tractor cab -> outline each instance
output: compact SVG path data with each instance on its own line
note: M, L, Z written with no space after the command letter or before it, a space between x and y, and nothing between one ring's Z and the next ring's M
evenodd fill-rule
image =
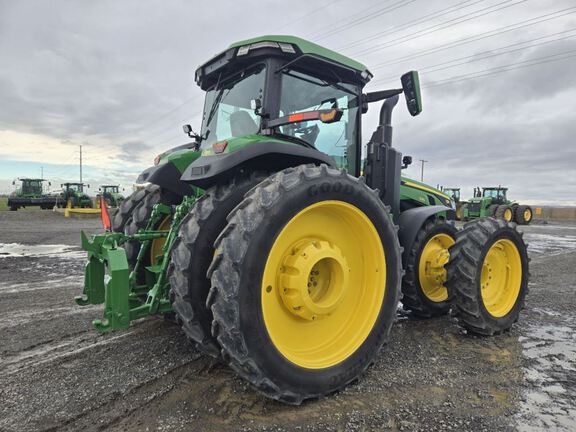
M243 41L235 44L197 69L196 81L206 94L201 134L197 135L204 154L217 154L231 152L256 141L297 146L322 152L327 159L354 175L358 175L360 170L360 124L363 102L362 87L372 78L365 66L350 59L298 38L274 36Z
M17 195L28 196L41 196L43 192L43 184L46 180L42 179L28 178L19 178L18 180L22 183L16 192ZM14 180L13 185L17 184Z
M119 193L119 186L117 185L102 185L100 188L100 190L104 195L109 194L115 194Z
M443 192L451 198L456 204L459 203L461 195L460 193L461 189L459 188L442 188Z
M482 190L482 198L489 198L493 204L507 204L507 188L497 187L483 187Z
M64 192L73 193L83 193L84 191L83 189L85 185L82 183L64 183L60 185L62 187Z

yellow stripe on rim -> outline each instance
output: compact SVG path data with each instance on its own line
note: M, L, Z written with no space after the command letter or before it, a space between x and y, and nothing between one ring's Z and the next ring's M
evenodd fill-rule
M150 250L150 261L151 265L156 265L158 256L162 255L162 249L166 241L166 237L160 237L162 238L155 239L151 241ZM162 231L170 229L170 225L172 221L172 216L168 214L162 221L157 230Z
M488 251L484 259L480 282L481 286L481 296L486 310L493 316L498 318L506 315L512 310L516 302L520 292L522 277L522 267L520 254L516 246L511 240L506 239L502 239L495 242Z
M303 368L316 369L327 368L342 362L356 352L369 335L380 313L385 293L386 271L385 253L378 232L368 217L354 205L340 201L322 201L303 209L288 222L276 238L266 261L261 288L261 300L264 322L270 338L277 350L289 361Z
M444 284L446 280L446 271L444 267L449 260L450 256L448 249L454 244L454 240L450 235L441 233L434 236L427 242L422 251L418 265L418 273L420 285L423 293L427 298L433 302L442 302L448 299L448 293Z

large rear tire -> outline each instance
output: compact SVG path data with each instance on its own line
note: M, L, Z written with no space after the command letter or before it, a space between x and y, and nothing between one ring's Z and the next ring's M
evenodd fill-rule
M216 255L209 271L212 284L207 302L211 307L214 318L212 330L222 349L222 357L232 368L268 397L290 404L298 404L306 399L318 397L337 391L356 378L369 366L388 337L396 315L401 275L401 257L396 228L393 224L389 212L376 193L358 179L323 165L290 168L271 176L250 191L228 218L228 224L216 241Z
M499 206L498 204L490 204L488 208L488 215L491 217L496 217L496 212Z
M406 273L402 280L402 290L403 296L402 300L403 308L421 317L430 317L443 315L449 312L448 292L445 286L446 276L445 265L448 261L450 256L449 249L455 242L457 230L454 225L443 219L438 218L429 221L424 224L418 233L410 251L408 252L406 264Z
M522 238L522 234L516 230L516 225L500 219L484 218L468 223L457 235L455 244L450 251L450 260L446 267L448 276L447 285L453 315L457 318L458 324L470 332L482 335L493 335L508 330L517 321L528 290L529 264L527 253L527 247Z
M197 200L189 213L182 221L171 255L171 264L168 271L172 296L173 308L184 332L197 346L200 350L215 357L220 355L220 347L211 333L212 313L206 306L206 301L211 283L206 274L214 256L214 242L227 223L226 217L242 200L246 192L266 178L264 173L254 173L236 178L207 190L203 196Z
M533 212L531 207L527 205L520 205L516 208L515 215L515 221L520 225L526 225L530 223L532 221L533 217Z
M513 221L514 213L511 206L507 205L499 205L497 208L495 214L494 212L494 217L497 219L501 219L505 221L505 222L509 222Z

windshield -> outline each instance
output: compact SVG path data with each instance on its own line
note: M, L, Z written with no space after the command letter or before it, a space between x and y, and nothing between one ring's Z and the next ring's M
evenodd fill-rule
M41 182L39 181L33 180L29 180L27 181L23 181L22 186L22 192L25 193L32 193L41 192Z
M106 193L117 193L118 191L118 187L114 186L106 186L108 187L103 187L103 192Z
M499 197L505 197L505 191L501 189L484 189L483 194L484 197L498 198Z
M217 142L236 137L258 133L260 125L260 119L251 108L251 100L256 99L262 100L265 80L265 65L260 65L243 71L218 84L206 93L202 129L202 140L201 147L206 148Z
M460 190L446 189L445 188L445 192L446 192L448 196L452 197L452 199L457 200L461 199L460 198Z
M67 189L68 190L76 192L82 191L82 187L80 185L76 184L68 184L70 185L65 185L65 186Z
M346 169L350 172L354 172L356 159L357 128L358 114L358 90L356 86L342 83L332 84L300 72L291 70L283 73L281 89L280 117L295 113L337 107L344 110L344 115L339 122L326 124L319 121L312 121L295 123L279 127L281 133L304 140L322 152L332 156L339 167Z

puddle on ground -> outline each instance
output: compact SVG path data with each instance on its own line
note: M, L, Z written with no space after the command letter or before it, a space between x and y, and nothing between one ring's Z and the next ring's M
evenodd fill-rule
M528 250L533 253L552 255L556 255L576 251L576 236L568 235L555 235L532 233L524 233L524 239L528 244Z
M541 326L530 326L519 339L523 347L523 353L526 359L524 370L525 377L528 387L523 396L523 403L518 430L528 432L545 430L566 431L576 431L576 334L572 327L560 325L543 325Z
M66 258L74 259L81 258L85 258L86 253L73 246L60 244L36 245L26 245L18 243L0 243L0 258L15 257L43 257Z

